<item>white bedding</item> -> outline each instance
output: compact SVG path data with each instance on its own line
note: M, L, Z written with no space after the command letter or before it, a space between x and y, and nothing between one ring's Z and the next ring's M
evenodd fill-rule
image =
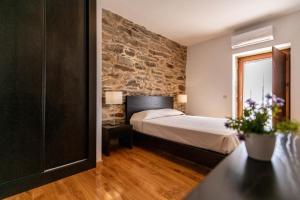
M225 154L232 152L239 143L238 139L235 132L227 129L223 126L226 120L225 118L217 118L194 116L190 116L177 113L177 114L169 116L156 116L152 118L150 117L145 117L145 115L134 115L129 122L133 125L133 129L139 132L150 135L169 140L205 149L214 151Z

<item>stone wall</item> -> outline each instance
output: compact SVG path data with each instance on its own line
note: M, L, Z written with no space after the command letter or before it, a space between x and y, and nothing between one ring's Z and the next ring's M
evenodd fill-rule
M126 96L133 95L153 95L172 96L176 97L177 94L185 93L185 72L187 48L162 36L149 31L145 28L107 10L103 10L102 15L102 72L103 106L103 121L111 121L114 117L113 107L105 104L105 91L117 90L118 91L123 91L124 101ZM123 121L125 116L124 111L124 105L118 105L114 106L115 114L116 121ZM174 107L178 108L176 101Z

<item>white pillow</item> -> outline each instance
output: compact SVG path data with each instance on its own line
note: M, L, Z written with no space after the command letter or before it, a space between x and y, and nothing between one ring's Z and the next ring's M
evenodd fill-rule
M158 109L156 110L148 110L136 113L131 117L131 120L142 120L153 119L163 117L174 116L181 115L185 114L183 112L173 109Z

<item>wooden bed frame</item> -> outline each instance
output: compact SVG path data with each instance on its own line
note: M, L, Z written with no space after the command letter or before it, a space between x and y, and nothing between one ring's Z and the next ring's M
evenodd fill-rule
M184 144L148 135L138 132L134 131L134 145L140 146L152 150L165 152L178 157L212 168L214 167L227 156L223 154L216 152ZM139 112L146 110L157 109L169 108L173 108L173 97L161 96L127 96L125 110L126 108L126 123L129 123L131 117L134 113Z

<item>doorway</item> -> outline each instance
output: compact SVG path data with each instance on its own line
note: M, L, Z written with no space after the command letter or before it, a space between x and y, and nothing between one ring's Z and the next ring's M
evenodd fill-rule
M255 55L243 57L238 58L238 73L237 104L237 111L238 117L242 117L245 99L246 100L250 98L260 104L264 103L265 98L264 98L266 94L273 94L279 97L284 99L286 103L281 114L282 119L290 119L290 49L279 50L273 47L271 52Z

